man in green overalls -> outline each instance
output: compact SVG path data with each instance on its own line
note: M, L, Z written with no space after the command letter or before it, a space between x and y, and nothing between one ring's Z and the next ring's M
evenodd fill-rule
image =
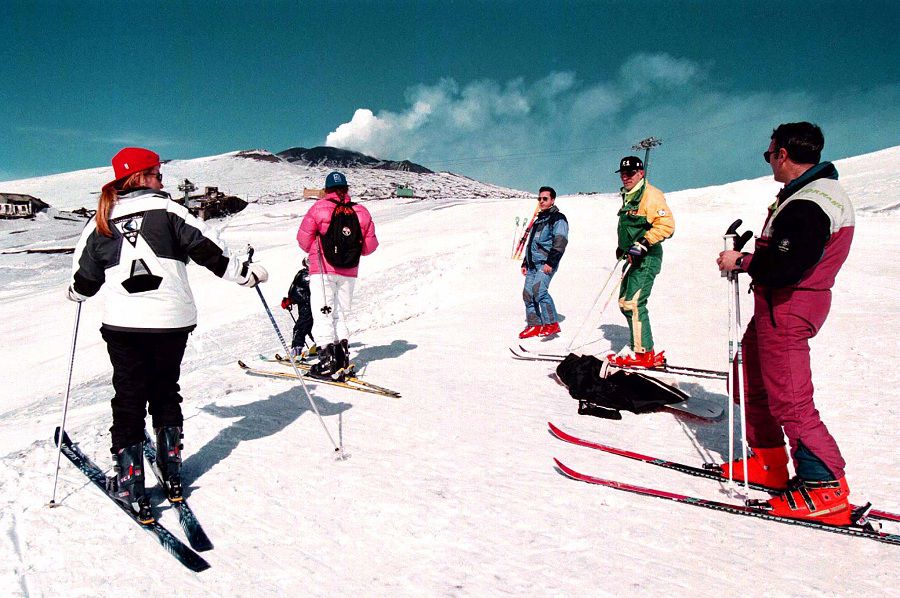
M619 300L620 309L628 321L631 339L630 344L617 354L608 355L608 359L612 365L650 367L662 365L665 361L662 351L655 352L648 313L647 304L655 278L661 269L663 251L660 243L674 234L674 220L661 191L646 181L644 167L641 159L635 156L626 156L620 162L619 174L623 185L620 191L623 202L618 212L618 246L616 252L617 259L626 259L630 266L621 284Z

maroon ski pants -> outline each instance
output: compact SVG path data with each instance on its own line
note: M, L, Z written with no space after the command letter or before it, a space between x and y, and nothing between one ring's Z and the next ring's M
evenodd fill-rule
M803 478L802 464L798 463L797 453L800 443L829 469L836 479L844 477L845 462L834 439L822 421L814 404L808 340L816 335L829 313L831 302L831 291L773 290L771 309L763 290L754 291L754 314L743 337L743 351L748 442L750 447L771 448L783 446L786 434L797 475Z

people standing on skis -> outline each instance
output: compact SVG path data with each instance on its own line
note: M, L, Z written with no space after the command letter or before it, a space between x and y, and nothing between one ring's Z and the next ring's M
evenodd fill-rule
M313 335L319 344L328 343L319 349L319 361L311 367L310 374L317 377L340 379L350 366L348 323L360 257L370 255L379 247L374 224L368 210L361 205L352 202L346 177L341 172L332 172L326 177L325 186L326 195L314 203L303 218L296 237L300 248L309 255L310 271L310 299L314 315ZM332 221L341 224L332 227Z
M526 326L518 336L523 339L538 336L546 337L560 332L557 312L552 298L549 293L549 285L558 268L568 242L568 221L555 205L556 192L552 187L544 186L539 189L539 213L533 223L526 247L526 252L520 268L525 278L523 293L526 316Z
M662 191L652 185L646 180L643 161L637 156L626 156L620 160L619 174L623 186L620 190L622 201L618 216L616 259L626 261L627 272L622 280L619 295L619 308L627 319L630 332L630 343L618 354L609 354L608 359L613 365L626 366L656 367L664 363L663 351L655 351L647 304L656 277L661 270L663 253L662 242L674 234L675 223Z
M297 305L298 313L295 321L291 346L291 357L296 357L302 359L316 355L317 349L312 331L314 321L310 298L310 285L309 262L308 257L304 257L302 261L302 268L296 274L288 291L287 297L282 298L281 307L290 313L293 306ZM306 345L306 337L310 337L311 343L307 349Z
M107 347L113 369L111 448L116 472L108 484L111 495L131 508L143 523L154 521L144 484L143 459L146 408L150 413L156 436L158 461L168 498L174 502L182 500L180 469L183 418L179 390L180 367L189 333L196 327L197 314L185 267L191 259L219 277L250 288L268 279L266 269L244 257L230 256L215 232L164 193L159 155L144 148L124 148L111 159L116 179L102 187L96 215L85 228L74 250L72 279L66 297L78 303L94 296L106 284L105 309L100 330Z
M838 172L831 162L819 162L825 138L819 127L807 122L781 124L773 131L768 149L762 154L777 181L784 184L773 203L753 252L722 251L717 260L720 271L748 273L752 281L755 311L743 337L743 367L745 378L747 441L753 455L747 460L749 480L786 490L764 504L773 514L843 525L851 523L844 459L814 405L808 342L824 324L832 303L831 287L850 250L855 224L853 205L838 180ZM726 476L731 468L735 479L743 480L743 464L740 460L723 466ZM785 435L790 445L796 480L789 484Z

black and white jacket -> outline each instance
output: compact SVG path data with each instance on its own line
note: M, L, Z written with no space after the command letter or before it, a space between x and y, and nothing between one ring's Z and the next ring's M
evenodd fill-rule
M82 296L93 297L106 283L103 328L112 330L142 332L171 332L192 330L196 324L197 313L186 270L189 258L225 280L239 281L246 264L246 257L230 257L215 231L190 214L187 209L171 200L167 193L147 189L139 189L119 196L110 216L112 239L96 231L96 220L89 221L76 246L73 261L72 289Z

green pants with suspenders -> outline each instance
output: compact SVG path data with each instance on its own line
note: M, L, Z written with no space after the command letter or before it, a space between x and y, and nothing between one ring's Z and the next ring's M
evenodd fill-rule
M660 251L658 256L652 252L645 257L638 268L631 268L622 282L619 297L619 306L621 311L627 318L631 338L630 343L634 353L641 353L653 350L653 340L647 307L647 303L656 277L661 270L662 257Z

